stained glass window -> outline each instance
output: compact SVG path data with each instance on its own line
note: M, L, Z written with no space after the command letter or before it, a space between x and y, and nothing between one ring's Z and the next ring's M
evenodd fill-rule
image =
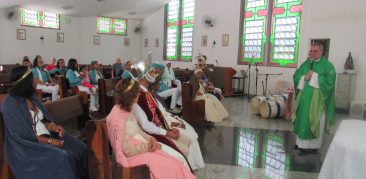
M302 0L243 0L243 21L241 34L240 53L239 59L241 64L266 64L270 66L292 67L296 67L298 55L298 47L300 36L300 20L302 8Z
M257 134L256 132L249 129L241 129L239 133L239 139L237 150L237 165L238 165L250 168L255 168L258 154L257 147L258 149L258 139Z
M264 152L262 158L262 167L265 168L265 174L270 178L285 178L285 172L289 170L290 162L290 160L288 156L286 156L283 136L279 135L274 135L270 134L265 137L264 146Z
M20 9L21 21L21 25L27 26L40 27L45 28L60 29L60 16L59 14L42 11L33 10L22 8Z
M164 56L165 60L190 61L192 60L193 46L194 22L195 0L171 0L169 4L167 5L166 10L167 10L166 17L166 29L164 51Z
M126 19L122 19L106 17L97 17L97 33L104 34L117 35L126 36L127 34L127 21Z

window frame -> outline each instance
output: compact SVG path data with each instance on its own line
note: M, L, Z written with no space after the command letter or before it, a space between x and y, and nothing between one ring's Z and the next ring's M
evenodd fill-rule
M194 40L195 35L195 31L196 23L195 25L196 17L196 1L198 0L193 0L194 2L194 14L192 18L187 26L192 26L193 29L192 34L192 40L191 47L192 49L191 56L183 56L182 53L183 49L182 51L183 43L182 45L183 39L183 32L184 26L187 24L182 24L184 17L183 18L184 10L183 12L184 1L186 0L177 0L179 5L178 12L178 21L177 31L178 29L176 40L176 58L170 58L167 53L168 53L168 28L169 18L168 20L169 12L169 3L165 5L164 10L164 35L163 56L163 60L168 61L169 61L192 62L193 58L193 50L194 44L195 38Z
M248 64L273 67L295 68L297 67L301 34L300 35L301 27L301 19L303 3L303 0L293 0L290 2L284 2L286 8L283 8L283 13L273 12L283 7L277 4L278 0L264 0L266 9L262 9L261 6L252 7L254 10L246 12L247 8L246 7L249 1L247 0L241 0L240 20L239 33L238 62L239 65L248 65ZM294 45L280 45L280 47L288 47L289 49L293 49L293 59L274 59L275 47L275 28L277 24L275 20L283 16L286 18L295 17L297 20L296 25L296 29L294 32L290 32L296 34L294 38L289 40L295 40ZM252 20L262 16L264 16L265 21L263 25L264 32L263 33L261 48L261 56L250 55L251 57L245 56L245 49L250 49L245 47L245 35L248 34L245 30L246 26L246 19L250 18ZM262 10L265 15L259 15L261 9ZM256 54L251 51L250 54ZM290 55L291 51L286 53Z

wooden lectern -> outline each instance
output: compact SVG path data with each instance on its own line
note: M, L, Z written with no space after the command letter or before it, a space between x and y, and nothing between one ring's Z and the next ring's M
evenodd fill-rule
M230 67L224 67L214 66L208 65L207 68L204 69L204 72L212 83L213 83L214 86L223 90L223 95L226 96L231 96L233 95L232 78L236 73L236 72L237 71Z

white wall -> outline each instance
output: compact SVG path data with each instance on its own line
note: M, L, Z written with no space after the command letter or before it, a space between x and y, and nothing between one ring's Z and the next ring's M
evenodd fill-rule
M141 46L141 56L142 58L146 57L146 54L151 51L153 56L153 61L162 61L163 57L163 53L164 31L164 8L162 8L157 11L146 18L142 21L142 25ZM159 37L159 47L155 47L155 39ZM148 39L148 47L144 47L144 39Z
M303 0L303 6L299 60L298 67L307 57L309 43L309 39L318 38L331 38L329 58L336 68L337 72L343 72L343 66L349 51L351 51L355 62L355 67L359 74L358 78L355 98L359 100L366 100L366 95L362 94L366 87L366 84L361 79L366 77L366 71L361 71L366 65L364 49L364 44L366 37L364 34L366 29L366 13L362 8L366 6L366 2L362 0L339 1L329 0L324 0L320 1L314 0ZM208 57L208 63L215 63L216 58L220 66L225 66L232 67L237 70L247 69L248 65L237 65L239 32L240 4L241 0L222 1L218 0L196 0L196 27L194 41L194 57L200 52ZM152 39L158 35L160 39L164 39L164 7L144 20L143 21L143 28L150 30L148 32L143 31L142 37ZM283 73L283 76L269 76L268 89L272 89L279 80L292 81L292 76L295 70L294 68L264 67L259 67L259 73ZM202 16L206 14L211 15L215 20L215 27L207 29L202 26ZM192 68L195 60L192 62L174 62L172 67L188 68ZM221 34L229 34L230 37L229 46L225 47L221 46ZM208 47L201 47L200 41L202 35L208 35ZM160 46L155 58L162 59L163 46ZM261 93L261 82L265 78L261 75L258 87L258 93ZM254 75L253 75L251 87L251 93L254 93ZM212 45L213 39L217 44L213 49ZM153 49L155 53L158 49ZM147 51L142 50L143 54ZM252 69L253 74L256 72Z
M140 49L141 45L140 42L141 34L134 33L134 29L138 23L142 22L135 20L128 20L127 25L127 36L122 36L99 34L96 33L96 17L88 17L86 18L80 18L80 22L79 35L78 41L80 42L80 62L85 63L89 63L93 60L97 60L105 64L111 64L115 62L116 57L120 57L124 60L133 58L140 59ZM93 39L95 35L100 36L101 38L101 45L93 45ZM124 38L130 38L130 47L124 47Z
M79 33L77 29L79 29L79 21L77 18L69 17L63 17L61 24L62 30L56 30L50 29L21 26L18 19L11 20L6 19L1 13L0 20L1 18L0 27L1 31L0 36L0 45L1 51L0 58L0 62L4 64L8 64L21 63L22 57L26 55L30 57L32 61L36 54L42 55L46 62L46 64L51 56L62 57L67 59L71 57L79 57L79 44L78 37ZM16 29L26 29L26 40L16 40ZM56 35L58 31L64 33L64 43L56 43ZM66 24L64 19L66 18L70 19L71 23ZM45 38L42 44L40 38L42 35Z
M61 16L61 30L48 29L31 27L21 26L19 20L7 20L3 15L3 9L0 9L0 64L8 64L21 63L22 57L26 55L30 57L31 61L38 54L42 56L47 64L51 56L65 59L74 58L78 59L79 63L89 63L93 60L99 60L100 63L106 64L110 64L114 63L116 57L122 57L122 59L129 59L132 57L139 59L140 55L141 40L141 34L137 34L133 32L136 25L141 22L137 20L128 20L128 32L126 37L112 35L96 34L96 17L90 17L84 18ZM26 31L26 40L16 40L16 28L25 29ZM64 33L64 43L60 43L56 42L56 35L58 31ZM93 45L93 39L94 35L99 35L101 38L101 45ZM130 47L124 47L124 38L130 38ZM41 35L45 38L43 44L40 39Z

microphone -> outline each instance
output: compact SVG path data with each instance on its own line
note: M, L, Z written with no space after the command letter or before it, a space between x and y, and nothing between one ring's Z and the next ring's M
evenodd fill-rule
M217 59L215 60L217 65L218 67L219 65Z
M314 70L313 69L314 62L312 61L310 65L310 70Z

